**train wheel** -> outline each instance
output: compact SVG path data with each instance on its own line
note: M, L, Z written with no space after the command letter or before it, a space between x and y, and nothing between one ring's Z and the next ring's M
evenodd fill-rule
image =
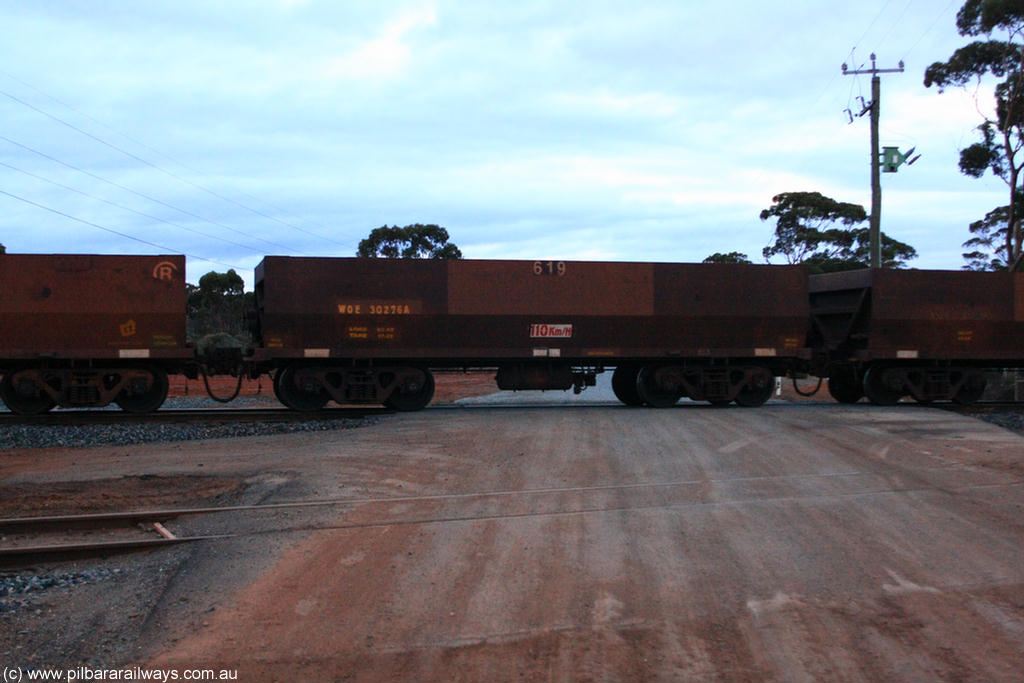
M613 373L611 382L613 391L617 399L627 406L637 407L643 405L643 401L638 392L637 384L639 369L637 366L624 365L616 368Z
M987 379L983 373L978 372L976 373L970 373L964 380L962 385L952 399L956 403L963 405L968 405L977 402L983 394L987 386Z
M851 404L856 403L864 396L862 382L858 380L855 371L851 370L849 371L839 371L828 377L828 390L831 396L837 401L841 403Z
M883 406L892 406L898 403L903 394L901 388L895 388L887 376L885 367L872 367L867 370L863 379L863 392L873 404Z
M280 391L279 382L279 378L282 371L280 369L275 372L272 381L272 390L275 397L282 405L286 405L284 400L281 395Z
M17 373L7 373L0 382L0 397L7 406L10 411L17 414L28 415L44 413L52 409L56 404L49 395L40 391L30 391L31 387L26 387L21 391L15 386L14 379Z
M418 370L423 376L418 380L411 375L400 383L392 392L384 402L385 406L400 412L408 412L420 410L426 407L433 398L435 387L433 375L429 370Z
M315 390L300 387L296 381L297 370L296 366L287 366L277 371L274 378L274 393L285 406L291 409L303 412L309 412L322 409L327 403L330 398L329 394L320 387Z
M660 367L652 365L643 367L639 372L637 378L637 393L644 403L651 407L660 408L670 407L676 404L682 396L682 391L678 388L667 383L659 383L658 378Z
M159 368L149 367L143 369L153 377L148 388L140 387L136 389L132 386L135 382L130 380L127 387L113 400L124 411L134 413L146 413L156 411L167 398L168 390L168 378L166 372Z
M739 391L734 399L737 405L744 407L757 407L764 404L771 396L774 386L772 373L766 369L759 368L752 372L747 382Z

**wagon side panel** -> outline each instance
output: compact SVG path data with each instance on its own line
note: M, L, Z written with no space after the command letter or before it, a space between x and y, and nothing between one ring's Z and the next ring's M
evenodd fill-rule
M267 257L257 274L265 350L282 356L425 359L433 363L486 363L511 358L557 358L587 361L685 356L793 355L803 346L807 323L806 276L803 269L785 267L543 261L401 261L382 259L311 259Z
M14 359L43 357L64 358L184 357L190 353L186 348L186 312L185 261L182 255L140 256L86 255L30 255L9 254L0 256L0 358Z

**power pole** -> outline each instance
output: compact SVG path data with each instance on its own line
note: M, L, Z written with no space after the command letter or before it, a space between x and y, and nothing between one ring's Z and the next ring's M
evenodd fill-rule
M902 73L905 65L901 59L896 69L877 69L876 64L876 56L873 52L870 56L872 65L870 69L858 70L848 70L846 63L842 65L843 75L872 74L872 101L864 107L870 111L871 135L871 173L872 199L869 236L870 238L871 268L879 268L881 264L880 223L881 200L879 136L880 96L880 73Z

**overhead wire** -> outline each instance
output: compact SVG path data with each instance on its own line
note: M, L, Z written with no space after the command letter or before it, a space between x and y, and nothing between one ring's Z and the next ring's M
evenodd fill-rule
M875 52L877 48L885 44L896 29L900 24L901 21L908 11L915 0L908 0L908 1L903 10L896 18L896 19L889 22L889 28L877 42Z
M20 168L0 160L0 165L7 168L33 178L50 184L65 190L137 215L161 223L175 227L188 232L243 248L257 254L262 254L262 251L250 246L188 227L123 205L113 201L105 199Z
M204 217L123 185L59 159L34 148L0 134L1 140L37 155L72 170L90 177L114 187L201 221L209 223L246 237L293 253L298 253L294 249L282 244L261 238L216 221Z
M884 13L893 0L886 0L869 24L860 39L855 42L850 51L850 57L849 59L852 63L855 52L860 45L867 37L875 25ZM821 100L840 74L836 71L811 106L813 108ZM852 101L852 95L853 89L859 79L855 76L854 81L851 85L848 101Z
M178 250L125 233L67 213L15 194L0 189L0 194L63 217L146 245L159 249L166 253L178 253ZM240 267L205 257L186 253L186 257L236 269L241 269Z
M861 38L853 45L852 50L856 50L864 41L875 25L884 13L893 0L887 0L869 24Z
M931 32L939 22L942 19L946 16L959 0L951 0L944 9L940 11L933 22L928 27L918 38L904 54L904 59L906 59Z
M863 88L859 74L854 73L851 80L848 98L847 107L852 110L851 105L854 99L853 92L855 88L858 90L858 97L863 103ZM856 48L851 48L849 60L853 65L853 71L862 71L866 65L866 61L858 65L854 58Z
M851 48L848 60L854 64L854 71L863 70L866 62L858 66L855 62L855 54L894 0L886 0L868 25L864 32ZM890 21L890 27L883 38L876 42L884 43L900 21L906 14L914 0L909 0L903 10L895 21ZM854 74L848 97L848 109L854 98L853 93L854 87L858 88L859 97L863 98L863 91L859 76ZM873 49L872 54L876 53L878 49Z
M125 155L151 168L157 170L188 184L199 187L144 159L100 138L5 91L0 90L0 94L67 127L76 132ZM230 227L222 223L216 222L148 196L143 195L126 187L98 177L81 169L74 167L44 153L47 158L106 182L110 182L121 189L128 191L195 218L218 226L246 236L252 239L256 239L297 254L296 250L281 244L268 241ZM6 141L38 154L43 154L36 150L3 137Z
M920 44L934 29L938 24L960 0L950 0L947 4L936 16L933 20L902 55L902 61L905 63L909 57ZM870 33L892 3L893 0L886 0L874 17L860 38L850 50L849 62L854 62L854 56L856 51L867 38ZM908 0L899 15L893 20L888 22L889 27L882 36L876 41L876 49L872 52L877 52L878 47L886 43L893 34L900 26L901 21L907 14L915 0ZM854 98L854 88L862 88L859 77L855 76L851 84L848 96L848 109ZM855 66L855 70L863 69L863 65ZM863 96L862 90L859 95Z
M239 207L261 217L302 233L339 245L347 246L340 242L302 228L252 207L186 178L87 131L71 123L4 90L0 90L1 94L18 103L95 141L178 181L200 190L218 199ZM35 91L133 142L138 145L165 158L194 173L199 172L110 127L68 105L19 79L12 79L25 85Z

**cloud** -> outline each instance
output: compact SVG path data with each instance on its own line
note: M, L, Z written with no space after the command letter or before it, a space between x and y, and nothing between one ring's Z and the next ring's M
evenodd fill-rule
M404 10L389 21L376 36L357 44L343 55L328 60L324 67L324 75L329 79L352 79L363 80L394 79L402 76L413 62L414 46L411 39L416 31L434 25L437 19L436 10L431 7Z
M653 0L637 6L608 3L393 1L351 3L311 0L265 3L180 1L173 3L128 3L116 9L82 2L22 3L6 15L0 33L13 82L0 73L1 87L188 180L181 182L15 103L0 100L5 135L198 216L194 218L111 187L1 142L0 159L17 166L191 228L274 252L269 240L301 253L348 255L371 229L385 223L440 222L468 256L696 260L718 250L759 254L771 230L757 215L779 191L815 190L844 201L870 203L867 118L848 126L843 112L868 81L842 77L839 65L862 36L878 9L856 6L822 9L820 2L695 4ZM988 210L1004 200L999 182L970 180L956 170L957 149L973 141L978 116L965 93L926 91L909 65L908 73L884 78L882 144L915 145L924 156L914 167L883 178L885 226L925 236L918 247L962 242L966 215ZM118 210L0 169L3 186L54 208L191 253L243 266L259 254ZM12 201L1 201L0 239L13 251L46 251L59 243L74 251L145 249ZM950 17L918 44L943 59L961 42ZM916 39L935 23L935 12L911 6L900 30Z

